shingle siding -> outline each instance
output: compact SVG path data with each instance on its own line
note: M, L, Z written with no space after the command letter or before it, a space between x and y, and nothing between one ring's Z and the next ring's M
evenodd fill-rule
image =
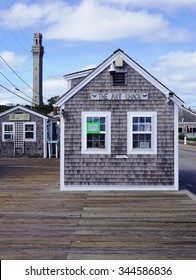
M14 154L14 142L2 142L2 123L5 122L13 122L14 124L14 121L9 121L9 113L2 116L1 115L0 122L0 157L19 157L23 156L30 157L28 156L37 157L43 157L44 148L43 145L43 118L40 117L31 113L30 114L30 120L26 122L36 122L36 141L29 141L31 142L25 141L24 144L24 153L22 153L22 149L20 148L16 149ZM11 113L18 113L24 112L17 108L16 110ZM25 111L24 111L25 114L27 112Z
M65 159L65 185L143 185L174 185L174 105L172 101L166 105L166 97L156 88L129 66L124 63L123 71L126 71L127 79L127 86L113 86L112 76L108 73L108 68L102 72L65 103L65 140L64 145L65 149L64 153ZM128 159L117 159L115 155L127 155L127 113L132 111L157 112L157 155L128 155ZM81 111L111 111L111 155L89 155L81 153ZM148 92L148 100L91 100L90 93L108 93L110 92L114 93L141 92Z
M189 110L184 108L180 108L179 113L179 122L196 122L196 113L194 113L190 111Z

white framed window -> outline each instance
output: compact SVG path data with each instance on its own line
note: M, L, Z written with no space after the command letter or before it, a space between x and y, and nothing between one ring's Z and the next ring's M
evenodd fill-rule
M127 121L128 126L127 129L127 153L130 154L156 154L157 152L157 112L128 112L127 115L128 120Z
M34 122L25 122L24 125L24 141L36 141L36 123Z
M8 122L4 123L2 123L2 141L7 141L5 142L12 141L14 140L14 123Z
M111 152L111 112L98 112L91 111L87 112L82 112L82 153L87 154L110 154Z

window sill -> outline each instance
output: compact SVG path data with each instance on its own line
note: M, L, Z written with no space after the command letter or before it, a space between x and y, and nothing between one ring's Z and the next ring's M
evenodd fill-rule
M104 154L111 154L111 151L104 149L87 149L89 150L84 150L83 149L82 154L101 154L99 155Z
M126 153L131 155L132 154L145 154L143 155L149 154L156 155L157 153L157 151L151 150L143 150L133 149L135 150L131 150Z

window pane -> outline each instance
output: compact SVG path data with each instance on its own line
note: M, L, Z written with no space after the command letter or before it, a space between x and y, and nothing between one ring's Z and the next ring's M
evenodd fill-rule
M33 139L34 137L34 136L33 132L26 132L25 135L25 139Z
M104 149L105 147L105 134L91 134L93 135L88 134L87 137L87 148L93 148Z
M34 125L30 124L26 124L25 127L25 131L34 131Z
M92 141L87 141L87 148L92 148Z
M133 140L138 140L139 138L139 134L133 134Z
M133 123L138 123L138 117L133 117Z
M151 136L152 135L148 134L146 136L146 141L151 141Z
M139 141L144 141L145 137L145 135L144 134L140 134L139 136L138 134Z
M93 134L87 134L87 139L88 141L92 141L92 138Z
M87 122L92 122L92 117L87 117Z
M100 118L98 117L94 117L93 120L93 122L100 122Z
M133 141L133 149L135 149L139 148L139 142L137 141Z
M99 149L100 147L100 149L104 149L105 147L105 141L100 141Z
M96 117L90 116L92 117L87 117L87 143L87 149L89 148L100 149L104 149L105 147L105 135L106 127L105 122L106 124L106 118L104 117ZM89 129L88 123L97 124L99 124L99 129L97 129L94 131Z
M133 117L133 131L151 131L151 117Z
M151 124L146 124L145 127L145 131L151 131Z
M34 139L34 125L32 124L25 124L25 139Z
M144 117L139 117L139 121L140 123L144 123L145 119Z
M146 126L142 124L142 126L140 123L139 127L139 131L144 131L145 127Z
M5 127L5 132L13 132L13 125L11 124L3 126Z
M146 121L147 123L151 123L151 117L146 117Z
M133 127L133 131L138 131L138 125L135 125L134 123Z
M105 125L102 125L101 123L100 129L101 131L105 131Z
M151 147L151 134L133 134L133 149L150 149Z

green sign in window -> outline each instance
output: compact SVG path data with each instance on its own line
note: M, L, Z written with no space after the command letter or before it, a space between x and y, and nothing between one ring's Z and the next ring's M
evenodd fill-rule
M87 134L100 134L100 122L87 122Z

